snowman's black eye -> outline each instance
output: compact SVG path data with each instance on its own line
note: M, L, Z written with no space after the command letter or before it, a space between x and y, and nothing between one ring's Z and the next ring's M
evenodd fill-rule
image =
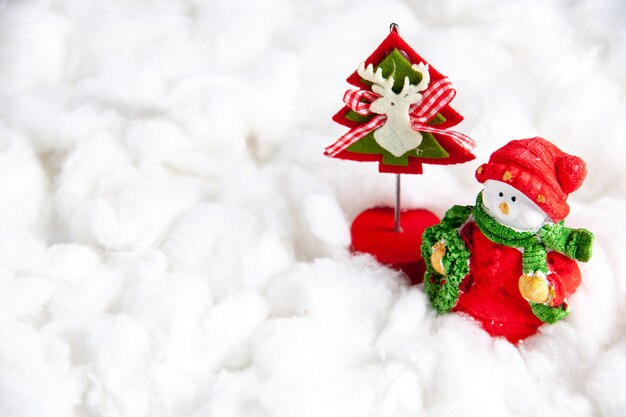
M516 197L514 196L512 196L511 199L512 202L515 202L516 201Z
M503 193L501 191L499 194L499 197L503 197Z

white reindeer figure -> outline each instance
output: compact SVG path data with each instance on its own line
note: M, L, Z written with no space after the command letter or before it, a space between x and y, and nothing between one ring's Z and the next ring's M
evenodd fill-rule
M421 63L417 65L413 64L412 68L423 76L421 80L417 85L410 84L409 77L405 77L404 84L401 92L397 94L391 89L394 83L393 75L385 79L382 74L382 68L378 68L375 72L371 63L366 67L364 63L360 63L357 72L364 80L372 82L372 91L381 96L370 104L370 109L373 113L386 115L387 119L382 127L374 131L375 142L398 158L409 151L418 147L422 141L422 134L412 129L409 114L409 106L422 100L422 93L428 86L430 78L427 64Z

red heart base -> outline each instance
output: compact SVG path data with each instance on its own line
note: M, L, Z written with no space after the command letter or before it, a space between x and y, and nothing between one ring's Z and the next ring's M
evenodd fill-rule
M352 251L371 254L380 262L398 270L405 272L413 285L417 284L423 281L425 265L421 255L420 247L424 230L440 222L439 218L433 213L424 209L416 209L401 211L400 216L401 231L395 232L395 218L394 209L386 207L369 209L359 214L353 222L351 227Z

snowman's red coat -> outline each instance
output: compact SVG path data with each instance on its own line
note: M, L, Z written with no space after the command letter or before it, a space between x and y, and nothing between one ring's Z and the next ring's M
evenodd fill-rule
M460 285L460 295L453 311L464 312L479 321L487 332L496 337L501 336L515 343L535 333L543 323L534 315L528 302L521 295L517 284L522 273L522 254L518 249L494 243L485 236L474 222L470 222L461 229L461 235L470 250L470 271ZM547 278L556 291L551 305L559 305L578 288L581 280L580 272L576 262L557 252L548 252L547 259L549 271Z

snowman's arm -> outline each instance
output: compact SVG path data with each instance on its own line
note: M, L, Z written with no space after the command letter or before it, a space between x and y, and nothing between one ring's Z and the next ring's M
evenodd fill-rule
M591 232L585 229L571 229L566 227L561 224L556 224L550 223L545 225L538 231L538 235L541 239L542 243L548 248L558 252L562 253L570 258L583 262L587 262L591 256L594 236Z
M560 306L566 298L571 295L568 291L566 294L565 288L568 283L564 281L560 274L556 273L553 273L548 275L546 279L548 280L550 287L550 306L553 307Z
M547 261L550 266L550 273L546 276L552 288L552 295L551 306L558 306L562 304L564 300L573 294L578 288L581 282L581 276L579 268L573 260L569 259L565 256L554 251L547 254Z

